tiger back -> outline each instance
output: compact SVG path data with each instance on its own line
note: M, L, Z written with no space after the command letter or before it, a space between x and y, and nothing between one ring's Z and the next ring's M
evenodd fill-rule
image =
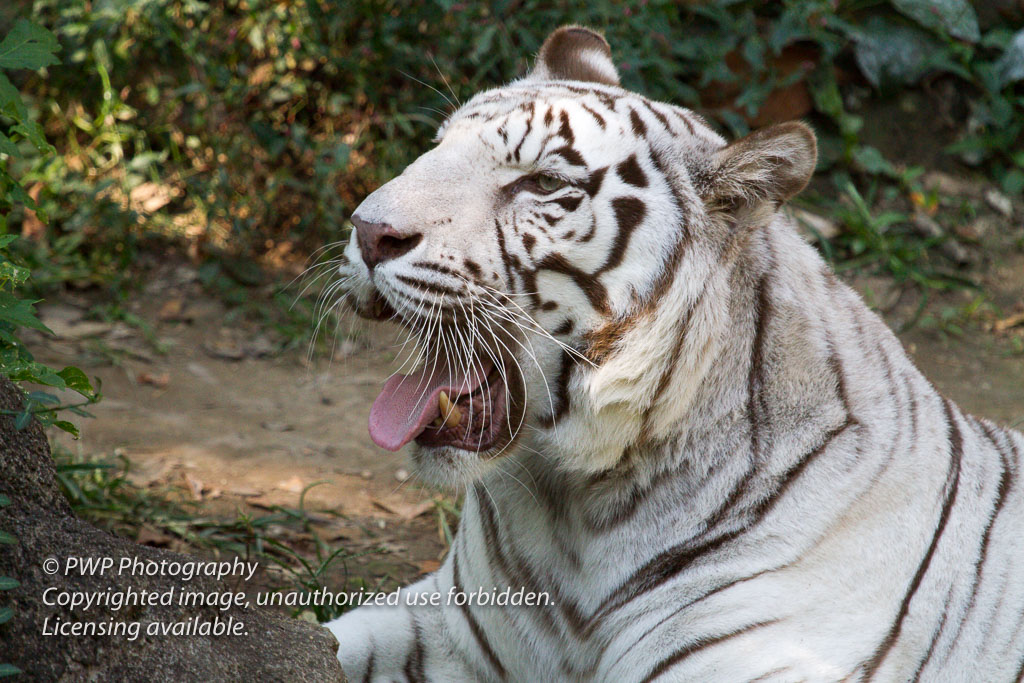
M621 89L608 43L587 28L563 27L548 37L528 77L477 95L452 114L437 133L437 145L359 205L341 273L346 298L363 317L397 321L423 350L420 369L388 379L370 411L370 437L391 451L413 443L412 463L420 479L466 492L458 534L441 569L407 588L398 604L359 608L328 624L340 642L339 658L352 681L1019 681L1024 673L1024 486L1019 477L1024 436L963 412L920 375L888 328L800 237L781 206L808 183L817 159L814 134L801 123L780 124L728 143L692 112ZM535 604L498 605L452 600L451 595L498 594L509 589L547 597Z

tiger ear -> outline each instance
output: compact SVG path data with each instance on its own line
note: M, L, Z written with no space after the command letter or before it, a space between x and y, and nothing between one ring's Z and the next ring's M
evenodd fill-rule
M601 34L587 28L571 25L560 27L549 35L542 45L535 66L528 79L533 80L569 80L591 82L615 86L619 86L619 76L612 59L610 46Z
M809 181L815 169L817 158L817 146L813 131L805 124L795 121L775 125L757 130L717 151L714 160L710 197L712 201L720 205L755 204L766 201L780 205L803 189Z

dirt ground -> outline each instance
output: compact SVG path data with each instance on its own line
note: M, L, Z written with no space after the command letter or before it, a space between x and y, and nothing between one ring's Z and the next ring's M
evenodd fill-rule
M395 329L363 328L338 347L334 358L308 361L304 349L274 354L275 344L258 325L232 318L223 304L203 291L190 265L162 266L126 307L154 327L149 339L137 328L84 320L90 300L72 297L40 308L44 320L57 334L57 339L36 338L33 350L41 360L55 365L74 364L101 378L104 398L93 410L96 420L80 420L81 441L56 435L57 442L86 454L122 454L132 462L131 481L141 487L180 486L210 514L230 515L298 504L302 490L321 481L306 493L306 509L335 512L325 524L326 538L358 551L384 547L357 560L351 571L356 575L405 582L437 567L445 549L432 499L437 495L408 479L404 454L388 453L371 444L366 428L369 408L385 378L394 370ZM1011 349L1009 336L979 330L957 337L941 330L918 327L902 337L916 362L940 389L970 411L1012 426L1024 424L1024 355ZM989 259L978 271L1001 315L1024 311L1024 252L1011 250ZM883 278L861 278L853 283L872 300L896 299L887 316L893 325L905 318L915 302L899 300ZM931 309L956 302L938 301Z

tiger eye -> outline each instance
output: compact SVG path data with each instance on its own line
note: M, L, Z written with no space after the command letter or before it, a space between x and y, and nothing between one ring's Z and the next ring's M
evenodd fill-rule
M537 184L544 192L552 192L561 188L565 184L563 180L554 176L543 174L537 176Z

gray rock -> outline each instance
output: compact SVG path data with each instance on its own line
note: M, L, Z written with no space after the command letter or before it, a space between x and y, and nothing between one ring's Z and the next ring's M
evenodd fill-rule
M53 681L344 681L345 677L336 658L337 643L326 628L257 608L233 607L222 612L216 607L130 605L115 611L95 608L87 610L45 605L41 596L48 587L103 594L131 589L164 592L171 588L217 592L241 589L238 578L218 582L211 578L197 578L185 584L180 577L167 576L63 575L63 570L52 576L43 570L44 561L53 557L62 563L69 557L135 557L142 561L189 561L203 559L139 545L96 528L76 518L56 484L54 464L42 429L36 422L20 432L14 429L12 417L0 414L0 492L11 498L11 505L0 509L0 529L16 538L14 545L0 545L0 576L14 577L21 585L0 593L0 607L11 606L15 616L0 627L0 663L12 663L27 674L26 680ZM222 636L177 636L141 635L132 642L119 635L43 635L44 622L130 622L171 624L197 618L199 623L212 622L215 617L243 622L248 635ZM0 378L0 409L20 410L20 394L7 380ZM253 598L256 589L246 590Z
M1010 218L1013 214L1013 206L1011 201L1008 197L997 190L993 189L989 189L985 194L985 200L990 206L1005 217Z

